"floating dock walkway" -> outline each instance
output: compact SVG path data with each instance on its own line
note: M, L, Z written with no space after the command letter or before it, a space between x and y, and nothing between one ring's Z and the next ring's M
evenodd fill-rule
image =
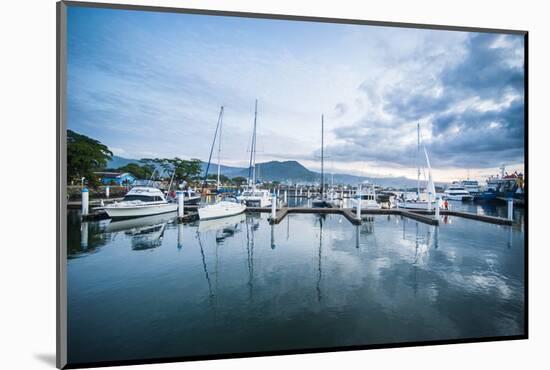
M411 210L397 208L387 209L370 209L361 211L361 219L357 218L355 210L348 208L321 208L299 207L283 207L277 208L275 216L268 219L271 224L278 224L289 214L338 214L343 216L354 225L361 225L363 217L378 215L398 215L416 220L420 222L432 225L439 225L439 219L434 218L435 211ZM507 225L513 225L513 220L505 218L451 210L440 210L440 216L455 216L494 224ZM183 216L178 218L178 222L190 222L198 219L197 205L185 206L185 212ZM105 212L100 210L93 210L88 214L83 216L83 221L90 221L108 218ZM246 213L272 213L272 207L247 207Z

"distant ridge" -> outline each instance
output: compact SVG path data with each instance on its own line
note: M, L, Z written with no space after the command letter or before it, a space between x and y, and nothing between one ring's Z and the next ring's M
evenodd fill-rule
M257 177L262 180L267 181L275 181L291 183L319 183L321 178L320 173L308 169L297 161L292 160L288 161L271 161L257 164L256 169ZM329 173L325 175L325 183L330 184L332 180L336 184L350 184L354 185L368 181L386 187L393 187L397 188L412 187L416 187L416 180L405 178L407 177L384 177L378 178L336 173L332 175ZM225 166L221 165L221 172L222 174L231 178L239 176L244 177L248 176L248 168ZM113 156L108 163L108 168L114 169L125 166L131 163L140 163L140 160L124 158L119 156ZM217 174L217 165L212 163L209 170L209 174ZM202 162L203 173L206 170L207 162Z

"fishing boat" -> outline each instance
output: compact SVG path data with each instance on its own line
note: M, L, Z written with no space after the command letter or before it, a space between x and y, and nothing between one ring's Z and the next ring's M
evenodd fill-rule
M246 205L241 203L234 197L230 195L223 195L223 194L216 197L215 203L211 204L208 204L198 208L198 214L200 220L212 219L233 216L242 213L246 210ZM203 184L203 188L205 187L212 156L216 141L218 138L218 164L217 189L220 190L221 148L221 136L223 124L223 113L224 109L222 105L219 115L215 133L205 174Z
M109 217L114 219L119 218L127 218L148 216L177 211L178 203L170 202L166 199L164 194L160 189L153 187L134 187L126 194L122 201L118 202L102 207Z
M257 98L255 102L255 107L253 129L250 152L250 156L248 180L248 187L236 198L242 203L251 207L270 207L272 203L272 199L269 190L257 188L256 169L256 142L257 120Z
M372 185L371 189L364 193L360 187L358 192L352 200L351 199L352 208L355 209L358 207L363 210L370 209L381 209L382 205L377 202L376 197L376 193L374 185Z
M473 197L464 187L457 185L450 185L445 191L443 197L448 200L466 201L474 199L473 198Z
M328 201L326 198L324 190L324 117L325 116L321 115L321 175L320 190L319 194L316 198L312 200L312 208L323 208L328 206Z
M396 206L399 208L409 209L430 210L434 209L436 206L441 208L441 204L437 196L434 183L432 178L430 162L425 144L423 148L428 169L428 180L425 192L421 192L420 185L420 131L419 124L417 124L417 152L416 156L417 168L417 192L415 198L405 198L402 194L401 198L396 201Z

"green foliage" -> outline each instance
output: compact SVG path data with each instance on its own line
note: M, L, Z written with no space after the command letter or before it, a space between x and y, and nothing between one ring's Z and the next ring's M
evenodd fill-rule
M220 174L220 183L222 183L222 184L230 182L230 179L226 176L222 174ZM207 178L209 179L216 180L217 180L217 174L209 174Z
M233 184L238 185L242 185L247 183L247 178L240 176L236 176L238 177L233 177L231 180Z
M155 167L151 164L147 164L141 165L134 163L129 163L128 165L118 168L117 171L131 173L135 178L140 179L149 179L153 172Z
M167 178L170 178L174 172L174 181L177 182L185 181L189 183L195 180L199 179L202 169L201 164L202 162L198 159L185 160L176 157L171 159L167 158L152 158L154 159L147 158L141 159L140 162L145 163L152 168L162 168Z
M92 172L104 169L111 158L113 154L105 145L98 141L70 130L67 130L67 181L75 180L79 181L83 176L87 179L89 184L95 184L97 180Z

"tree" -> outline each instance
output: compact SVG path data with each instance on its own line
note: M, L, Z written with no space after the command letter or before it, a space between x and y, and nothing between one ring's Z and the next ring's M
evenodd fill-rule
M222 174L220 174L220 182L221 184L229 182L229 178L226 176ZM209 179L216 180L217 180L217 174L209 174L207 178Z
M89 183L96 183L96 176L92 173L105 168L108 162L112 157L113 153L105 145L98 141L89 137L77 133L71 130L67 130L67 181L74 179L79 180L83 177L89 180Z
M233 184L238 185L242 185L247 183L247 178L240 176L236 176L238 177L233 177L231 180Z
M126 165L117 169L117 171L122 172L127 172L131 174L138 179L149 179L153 172L155 167L150 164L140 165L136 163L130 163Z

